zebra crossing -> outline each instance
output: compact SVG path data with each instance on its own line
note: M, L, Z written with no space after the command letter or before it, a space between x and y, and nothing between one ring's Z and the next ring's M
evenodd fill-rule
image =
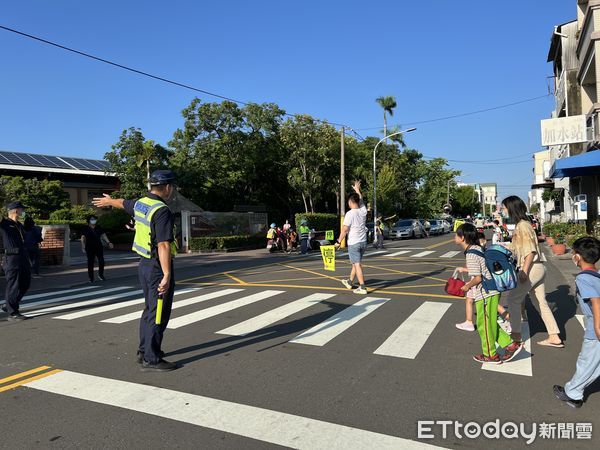
M399 250L393 248L381 250L369 249L365 253L364 258L374 257L385 258L394 258L398 257L407 258L428 258L426 259L434 258L449 259L463 256L461 251L448 251L428 250L424 248L407 248ZM347 253L342 256L348 259L348 255Z
M310 317L311 309L341 295L336 293L314 293L298 298L290 298L291 293L284 290L259 289L243 286L239 288L212 288L194 287L175 290L172 316L167 328L177 330L239 309L243 317L245 306L269 304L262 312L241 320L215 332L217 334L235 336L247 336L270 327L296 314L305 313L306 317ZM139 320L144 302L141 289L124 286L99 289L96 285L85 288L70 290L71 295L63 295L68 291L61 291L32 295L23 309L29 317L50 316L57 321L74 321L89 318L99 323L115 326ZM442 320L453 303L437 301L423 301L406 317L398 317L398 326L389 336L381 335L378 346L372 349L372 354L383 357L415 360L427 345L429 338L448 322ZM318 323L307 325L307 329L289 339L287 343L307 346L322 347L335 340L352 333L354 325L372 315L384 314L390 299L368 295L349 305L337 303L341 310ZM532 376L531 353L528 328L524 323L523 332L525 350L518 361L493 367L484 365L482 369L517 375ZM177 314L178 310L184 310L182 314Z

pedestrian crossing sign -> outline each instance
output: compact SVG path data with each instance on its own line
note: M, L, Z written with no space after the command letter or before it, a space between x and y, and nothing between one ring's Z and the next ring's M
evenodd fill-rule
M335 271L335 246L333 245L320 246L320 248L324 264L324 270L331 271Z
M326 240L332 241L333 239L334 241L334 231L332 230L326 230Z

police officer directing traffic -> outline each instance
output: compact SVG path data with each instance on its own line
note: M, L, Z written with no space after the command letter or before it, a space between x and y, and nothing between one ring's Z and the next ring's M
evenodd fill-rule
M127 200L123 199L113 199L105 193L103 198L94 198L92 203L97 207L115 207L123 209L135 218L135 236L132 250L141 255L138 271L139 278L145 297L145 307L140 322L140 342L136 361L141 364L143 371L170 371L176 369L177 365L162 358L163 354L161 347L164 332L170 317L175 286L173 268L173 259L177 250L174 233L174 217L166 203L176 192L175 177L171 170L155 170L148 181L152 189L146 195L138 199Z
M8 219L2 218L0 222L0 231L4 247L4 255L3 266L6 282L5 303L2 307L3 311L9 314L8 321L21 321L28 318L20 313L19 308L20 302L30 286L31 280L31 270L30 263L25 245L25 231L23 226L18 220L25 218L25 207L19 200L8 204L6 207L8 211Z

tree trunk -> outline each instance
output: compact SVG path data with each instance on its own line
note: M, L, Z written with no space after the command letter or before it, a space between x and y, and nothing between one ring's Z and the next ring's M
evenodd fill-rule
M150 177L150 161L148 158L146 161L147 180L147 186L149 192L151 190Z
M385 142L387 145L387 121L386 112L384 108L383 118L384 116L384 128L383 130L384 138L386 138Z
M314 210L313 199L311 194L309 194L309 200L311 209L311 213L312 213L316 212Z
M302 198L304 203L305 209L305 213L307 213L309 212L308 207L306 196L304 192L302 192Z

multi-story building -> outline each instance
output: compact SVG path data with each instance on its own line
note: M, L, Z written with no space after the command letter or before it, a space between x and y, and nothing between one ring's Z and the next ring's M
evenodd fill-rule
M529 193L529 205L530 211L535 210L533 205L537 205L539 218L544 222L550 220L550 216L561 208L554 200L550 201L544 201L543 196L544 190L549 188L554 189L554 183L550 177L551 161L551 150L544 150L533 154L534 159L533 180L532 189Z
M497 192L498 192L496 183L481 183L480 186L481 190L482 204L486 215L492 216L497 208Z
M598 218L600 185L600 152L595 151L600 147L600 58L596 55L600 55L600 0L577 0L577 20L572 21L555 27L552 35L548 61L554 64L556 107L552 114L553 118L574 117L580 116L585 123L585 142L569 143L549 147L551 164L550 177L554 179L554 185L551 189L562 194L559 206L561 220L582 220L581 209L585 207L588 227Z

